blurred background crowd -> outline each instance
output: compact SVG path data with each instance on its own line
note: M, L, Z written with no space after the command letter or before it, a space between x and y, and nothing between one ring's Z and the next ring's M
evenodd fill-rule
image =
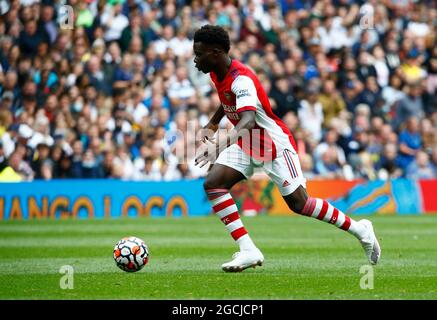
M206 171L195 167L192 157L185 161L177 158L178 150L184 149L194 138L187 133L189 124L197 128L204 126L219 105L219 99L207 75L199 73L193 66L192 39L195 30L205 24L221 25L231 33L231 56L246 63L256 72L268 94L273 108L295 135L303 171L308 179L385 179L401 177L428 179L437 177L437 48L436 44L437 10L436 1L388 0L361 1L357 0L283 0L279 1L245 0L226 1L83 0L0 0L0 181L72 178L113 178L135 180L170 180L202 177ZM74 18L69 17L64 5L73 7ZM230 123L224 118L220 127L230 129Z

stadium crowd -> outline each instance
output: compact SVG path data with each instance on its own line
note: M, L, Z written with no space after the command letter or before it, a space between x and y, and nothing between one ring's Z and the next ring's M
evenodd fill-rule
M282 118L296 138L303 171L308 179L384 179L402 177L426 179L437 178L437 48L436 44L437 10L435 1L383 0L362 1L356 0L290 0L272 1L252 0L231 1L77 0L0 0L0 181L71 178L113 178L135 180L170 180L202 177L206 171L194 166L194 161L179 161L177 153L193 141L188 126L203 127L220 103L207 75L199 73L193 66L192 37L195 30L206 23L224 26L230 33L232 44L231 55L253 68L267 91L276 114ZM69 17L63 4L74 8L74 17ZM230 123L224 118L220 127L230 129Z

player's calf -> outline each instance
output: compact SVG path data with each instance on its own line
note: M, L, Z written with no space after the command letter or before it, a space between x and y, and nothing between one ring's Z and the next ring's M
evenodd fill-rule
M284 198L291 209L296 213L317 219L334 225L339 228L348 232L359 239L368 259L371 264L377 264L381 255L381 249L372 227L371 221L365 220L356 221L348 216L325 200L317 198L308 197L304 188L300 187L290 195L284 197Z
M244 226L240 218L236 204L231 195L227 189L216 189L210 189L206 190L207 196L215 213L225 225L226 228L232 237L237 243L240 247L240 249L246 250L256 248L249 236L247 231Z
M206 192L209 200L215 213L219 217L234 240L239 245L240 250L233 258L233 260L222 265L222 269L227 272L238 272L248 268L262 265L264 258L259 249L255 246L243 224L238 213L238 209L228 189L217 189L207 189Z
M315 218L322 221L332 224L343 230L347 231L360 239L364 233L364 227L360 225L355 221L333 206L327 201L322 199L309 197L306 192L305 188L301 186L288 196L284 196L284 198L291 210L299 214Z

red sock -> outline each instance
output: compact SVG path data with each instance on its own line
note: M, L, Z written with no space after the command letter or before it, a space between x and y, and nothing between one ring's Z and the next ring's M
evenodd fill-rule
M325 200L317 198L313 198L309 197L302 211L302 214L308 216L327 222L334 225L343 230L347 231L352 234L359 238L362 230L361 226L354 220L347 216L342 212L333 206Z
M214 211L220 218L235 241L237 241L241 237L247 234L247 230L245 229L238 213L238 209L231 195L227 189L210 189L206 191L207 195L210 202Z

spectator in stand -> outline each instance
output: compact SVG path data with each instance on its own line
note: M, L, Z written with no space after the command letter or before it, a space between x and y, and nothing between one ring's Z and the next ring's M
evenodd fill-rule
M47 143L43 142L42 142L37 145L37 146L36 150L32 164L32 169L35 174L34 178L37 179L42 179L43 177L43 171L45 170L47 174L47 172L48 168L53 166L52 160L50 157L50 147ZM43 170L44 165L48 167Z
M50 45L54 43L57 37L59 31L57 27L56 23L54 20L54 16L55 14L53 6L49 4L43 4L41 8L41 16L39 26L41 27L38 29L43 29L42 33L43 32L45 31L45 32L48 37Z
M0 159L0 177L32 179L37 173L38 178L107 177L122 179L190 179L206 174L176 152L193 141L186 129L189 121L205 125L220 103L209 77L195 70L192 54L192 38L195 30L206 23L222 25L231 33L231 57L241 60L256 71L271 100L275 112L292 130L310 176L316 178L361 177L373 179L376 171L379 177L395 178L403 174L408 162L415 162L420 150L428 153L434 166L436 162L437 111L436 86L437 56L434 8L427 2L414 1L405 6L389 1L282 1L278 2L244 1L240 5L230 1L167 1L161 5L154 1L126 0L77 0L68 2L76 12L73 30L67 30L58 23L59 8L50 1L27 1L16 1L6 9L0 20ZM333 149L318 156L323 140L330 139L332 128L336 129L338 138ZM420 122L420 130L411 133L403 128L412 115ZM363 16L367 13L374 17L372 28L362 28ZM39 153L47 154L45 143L51 149L45 160L37 164ZM220 123L220 129L230 129L230 122L224 118ZM346 159L342 162L337 147L345 151ZM146 175L143 171L146 157L148 161ZM31 163L38 166L34 174ZM311 160L315 169L311 175Z
M128 82L132 80L133 80L132 63L132 56L128 53L126 53L123 57L121 62L119 66L116 68L114 76L114 81L124 81Z
M162 179L162 177L161 172L154 169L154 160L151 156L147 156L144 161L143 176L144 179L152 181L158 181Z
M71 159L71 163L70 170L69 174L70 174L72 178L81 178L83 177L82 166L83 148L83 144L81 140L77 140L72 144L73 152Z
M429 59L427 63L427 75L426 84L427 92L431 95L435 96L437 93L437 47L433 47L435 48L432 51L432 55Z
M128 49L132 39L135 36L139 36L143 43L146 38L145 32L142 25L142 18L140 14L136 13L135 14L131 14L129 21L129 25L124 28L121 34L119 41L120 48L122 52L124 52Z
M346 110L346 105L343 99L338 91L335 86L335 81L330 79L323 83L322 88L322 92L320 95L319 100L322 105L323 109L324 121L324 127L326 128L334 117L338 117L342 111Z
M373 57L374 61L373 62L374 67L375 67L378 86L382 88L388 85L389 81L390 72L386 62L386 55L382 46L378 45L377 45L372 49Z
M372 109L378 110L377 107L382 101L381 96L381 92L375 77L371 76L366 78L364 90L361 93L360 97L361 99L361 103L363 103L369 106L372 106Z
M361 89L361 82L360 84L358 80L348 80L343 89L343 98L346 105L346 109L351 113L354 113L355 111L356 106L361 103L361 99L360 95Z
M422 151L418 151L416 155L415 159L407 168L406 177L410 179L431 179L435 178L434 171L432 166L429 160L428 154Z
M324 141L317 145L313 152L314 159L317 161L321 159L326 150L330 148L335 152L338 163L342 166L346 164L346 159L344 151L337 143L339 137L338 132L336 128L331 128L325 133Z
M104 94L108 94L111 92L110 83L112 81L104 71L102 68L101 61L98 57L93 55L88 61L87 66L87 73L90 78L90 84L94 86L98 92L103 92Z
M117 41L121 38L122 32L129 24L128 18L123 14L121 2L122 4L125 0L109 0L105 7L104 13L101 17L101 23L104 27L106 31L105 30L104 38L106 42Z
M420 55L417 49L413 47L407 54L406 58L406 62L402 65L400 70L400 74L404 81L409 84L413 84L418 82L426 77L426 72L421 66Z
M377 72L373 63L372 58L373 58L369 52L365 51L361 51L359 54L358 59L358 65L357 70L358 78L362 83L366 83L368 78L371 77L376 79L377 76Z
M10 68L2 78L4 78L1 85L2 101L5 100L3 99L9 100L10 105L6 106L3 106L3 110L4 109L10 108L14 106L14 103L19 93L18 80L18 76L16 71Z
M420 122L420 133L422 138L423 146L422 144L422 149L429 154L433 153L432 152L432 149L437 146L437 131L433 125L432 121L431 120L427 118L423 118Z
M431 154L431 165L433 169L434 175L434 177L437 177L437 147L434 147Z
M179 67L176 71L176 75L169 80L170 84L168 90L168 96L170 100L172 107L174 111L181 109L186 109L190 105L194 105L196 102L195 89L192 84L188 77L188 73L186 67Z
M174 35L174 29L171 25L167 25L163 27L162 35L163 36L154 42L154 47L155 51L161 58L162 59L170 47L171 41L173 39Z
M274 100L276 104L276 108L274 109L275 113L281 118L288 112L294 112L297 116L300 106L299 102L291 91L287 80L284 75L275 80L273 84L272 89L269 95Z
M422 88L419 82L411 85L407 85L405 89L407 91L407 95L400 99L395 110L394 126L399 130L400 126L406 122L408 118L413 117L417 119L424 117L424 108L422 98L421 96L422 92Z
M16 173L20 175L21 179L21 181L30 181L34 179L34 173L31 167L25 157L27 156L26 153L26 149L22 146L20 146L13 152L9 158L9 165Z
M24 30L20 34L20 38L19 36L18 42L20 49L21 54L26 55L34 56L36 55L39 44L43 42L50 42L49 38L45 31L39 31L37 25L37 20L30 18L29 20L25 20L24 26Z
M300 102L301 107L298 111L298 116L300 121L301 127L309 133L310 133L313 138L317 142L321 140L322 136L322 126L324 119L323 112L323 108L322 104L318 101L319 90L314 84L306 89L306 98Z
M382 89L381 96L384 102L381 108L381 115L387 122L389 119L389 113L395 110L397 103L405 97L405 93L402 90L402 81L400 77L396 74L392 74L389 81L389 84Z
M398 160L401 168L404 170L413 162L422 145L422 139L420 135L419 128L419 123L417 118L413 116L407 119L406 126L404 130L400 133L399 138L399 151Z
M87 149L83 155L82 160L82 178L88 179L92 179L101 178L103 175L101 169L98 165L97 161L91 149Z
M315 179L316 177L316 175L314 171L314 166L312 157L308 154L303 154L300 158L301 165L304 176L308 179Z
M401 168L399 161L397 149L396 145L392 143L387 143L384 147L383 152L379 160L374 167L377 169L377 174L378 178L383 180L400 178L403 174L403 170Z
M180 29L176 31L176 36L171 39L170 43L170 47L173 52L176 56L176 57L181 58L190 59L192 55L192 45L191 41L187 38L187 31L183 29Z
M341 166L338 160L337 155L335 148L330 147L322 153L320 160L316 160L315 166L315 170L317 174L323 178L328 179L344 178Z

